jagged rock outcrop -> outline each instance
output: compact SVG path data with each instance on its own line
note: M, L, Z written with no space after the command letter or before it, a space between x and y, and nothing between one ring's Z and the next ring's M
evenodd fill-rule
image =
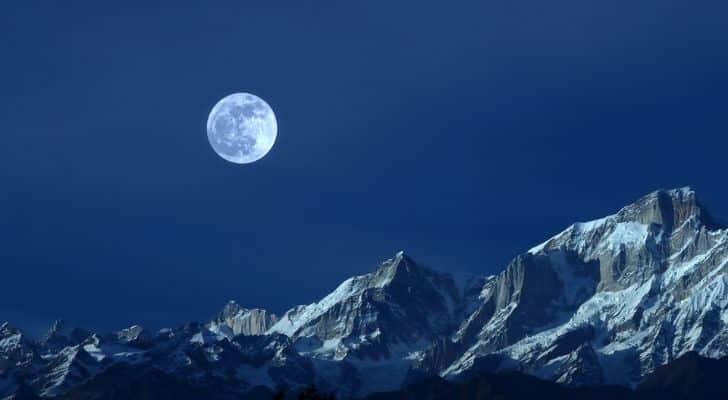
M0 326L0 359L6 367L6 370L10 368L22 368L29 367L40 358L32 342L23 332L7 323L2 323Z
M36 372L37 366L42 360L36 349L32 341L18 329L6 323L0 323L0 398L13 393L18 390L22 389L23 382L34 377Z
M247 309L240 306L235 302L231 300L210 324L213 329L218 329L225 332L230 336L243 335L261 335L268 331L278 320L277 316L262 309Z
M73 346L79 344L91 335L91 333L81 328L76 328L68 329L64 321L60 319L54 322L48 331L38 343L38 347L41 353L46 354L56 353L69 346Z

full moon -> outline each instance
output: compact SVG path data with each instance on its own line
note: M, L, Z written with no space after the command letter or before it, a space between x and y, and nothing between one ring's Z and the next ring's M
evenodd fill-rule
M270 151L274 144L277 136L277 122L272 108L262 99L252 94L246 93L236 93L227 96L220 100L211 110L207 122L207 129L208 139L213 149L219 156L228 161L239 164L245 164L254 162L262 158Z

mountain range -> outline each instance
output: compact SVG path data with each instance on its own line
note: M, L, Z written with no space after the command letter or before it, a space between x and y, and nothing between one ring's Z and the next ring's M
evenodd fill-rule
M414 393L424 387L431 393L466 387L469 383L496 380L503 376L506 382L539 382L561 394L601 388L629 393L648 390L653 394L674 383L672 365L680 372L693 363L698 370L728 355L728 224L712 216L690 187L652 192L608 217L574 224L540 244L518 255L496 276L464 276L435 271L401 251L368 274L348 278L319 302L295 307L278 316L263 309L247 309L232 301L206 323L193 323L153 332L136 325L112 334L65 328L59 320L41 340L34 340L8 323L0 323L0 400L42 397L70 399L143 398L103 395L130 387L153 387L171 391L156 398L211 398L219 399L269 398L279 391L293 392L313 385L340 398L386 398L386 393Z

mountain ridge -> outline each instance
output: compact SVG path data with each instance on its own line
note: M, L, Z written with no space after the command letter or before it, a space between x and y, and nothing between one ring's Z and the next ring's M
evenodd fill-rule
M372 272L347 279L320 301L291 308L279 317L263 309L247 309L231 301L207 323L192 323L154 333L137 326L106 335L76 330L69 332L56 323L45 338L35 343L7 323L0 325L0 398L26 386L39 395L49 397L65 393L119 363L156 368L199 389L213 385L241 395L261 386L272 390L316 385L349 398L394 389L435 375L455 381L479 374L518 372L571 387L614 385L634 387L660 367L692 351L709 358L722 358L728 353L728 228L708 211L691 188L653 191L605 218L574 224L538 245L514 257L498 275L463 278L421 265L401 250Z

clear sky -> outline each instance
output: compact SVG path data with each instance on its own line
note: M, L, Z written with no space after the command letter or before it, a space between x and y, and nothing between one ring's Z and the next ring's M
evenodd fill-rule
M58 316L91 328L117 329L136 322L155 328L208 318L232 298L247 307L265 307L277 312L319 299L347 277L367 272L400 249L439 270L494 274L512 257L576 221L602 217L654 189L691 185L718 215L728 216L728 46L727 1L634 1L299 1L161 2L3 1L0 15L0 318L36 330ZM210 148L204 129L208 112L221 97L242 90L262 96L277 112L279 139L270 154L255 164L239 166L222 161Z

